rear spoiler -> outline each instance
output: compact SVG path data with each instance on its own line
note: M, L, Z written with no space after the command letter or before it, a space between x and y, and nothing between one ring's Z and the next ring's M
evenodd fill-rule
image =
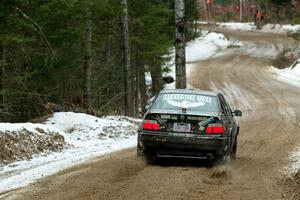
M177 114L181 115L179 114L189 115L200 116L215 117L219 117L219 113L215 112L191 112L189 109L186 113L178 112L180 111L168 110L161 110L155 109L151 110L151 109L146 113L149 114Z

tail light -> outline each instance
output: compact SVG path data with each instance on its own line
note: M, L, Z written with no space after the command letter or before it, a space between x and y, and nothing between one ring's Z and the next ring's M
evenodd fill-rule
M219 135L223 133L224 131L224 126L221 124L209 124L206 130L206 134L216 135L219 134Z
M142 127L143 125L143 130L149 130L156 131L160 130L158 122L153 120L147 120L143 122Z

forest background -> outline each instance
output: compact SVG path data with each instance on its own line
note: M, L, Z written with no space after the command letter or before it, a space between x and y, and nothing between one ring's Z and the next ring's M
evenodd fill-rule
M91 0L87 1L73 0L1 0L0 11L0 121L19 122L31 120L45 115L55 111L66 111L85 112L99 116L109 114L125 115L128 108L125 101L126 53L124 44L124 14L124 0ZM171 59L166 56L174 45L175 35L174 0L127 0L128 27L131 87L133 99L130 116L141 116L150 96L156 94L163 86L162 67ZM267 22L286 23L300 23L300 13L296 9L297 1L287 0L243 0L245 13L244 21L253 21L254 10L258 8L265 10ZM195 21L199 20L205 20L205 5L202 0L185 0L185 16L187 41L199 36ZM213 0L212 21L239 21L239 10L240 0ZM145 85L145 72L150 73L152 80L152 84L150 88Z

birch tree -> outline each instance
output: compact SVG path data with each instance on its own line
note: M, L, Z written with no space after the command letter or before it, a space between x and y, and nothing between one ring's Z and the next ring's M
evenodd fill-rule
M175 51L176 57L175 55L176 75L176 88L182 88L180 89L186 88L186 66L185 49L185 45L186 41L185 32L186 27L185 20L185 4L184 0L175 0L175 22L176 26L175 37L176 38L175 43Z
M123 37L123 41L124 61L124 75L125 95L125 114L128 116L134 116L133 109L134 104L133 106L134 101L133 100L134 96L132 84L132 76L131 63L130 46L129 39L128 20L128 4L127 0L122 0L123 8L122 25Z

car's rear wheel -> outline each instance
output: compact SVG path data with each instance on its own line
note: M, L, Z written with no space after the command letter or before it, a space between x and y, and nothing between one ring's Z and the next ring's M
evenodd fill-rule
M154 164L157 158L157 155L155 149L147 148L146 150L145 148L143 152L144 156L144 157L147 163L150 164Z
M235 160L236 159L237 147L237 136L235 139L235 142L232 149L230 157L231 157L231 160Z
M235 138L235 141L233 146L226 151L226 153L225 153L220 157L219 161L223 164L228 164L232 162L232 161L236 159L237 147L237 138Z
M139 137L141 136L138 136L137 149L137 156L140 157L144 155L143 150L144 152L143 147L140 143Z
M137 157L140 157L144 155L143 150L143 149L138 146L137 149Z

